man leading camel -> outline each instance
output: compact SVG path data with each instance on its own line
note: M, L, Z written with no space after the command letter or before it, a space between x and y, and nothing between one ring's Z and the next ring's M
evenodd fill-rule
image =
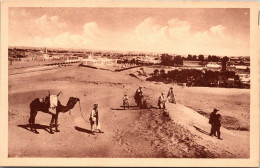
M100 127L99 115L98 108L98 104L94 104L94 106L91 112L89 120L90 120L91 130L93 135L95 135L94 132L96 130L98 130L100 134L101 133L103 132L100 130Z

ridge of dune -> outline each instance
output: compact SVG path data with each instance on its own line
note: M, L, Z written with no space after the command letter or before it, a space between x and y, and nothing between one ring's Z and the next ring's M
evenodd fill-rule
M206 146L210 147L212 152L219 153L227 153L227 149L230 156L231 157L249 157L249 145L244 145L247 143L248 139L241 135L239 131L235 131L229 130L225 128L222 125L221 130L221 136L222 140L220 140L213 136L209 136L209 134L211 126L208 122L208 119L202 115L193 110L192 109L181 104L177 104L167 103L166 106L170 117L173 121L189 130L190 132L198 137L197 142ZM216 151L212 151L213 148Z

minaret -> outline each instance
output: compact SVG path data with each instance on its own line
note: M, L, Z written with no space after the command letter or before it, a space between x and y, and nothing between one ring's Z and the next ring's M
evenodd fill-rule
M44 53L47 54L47 48L45 46Z
M48 59L48 57L47 48L45 46L43 56L44 61L46 59Z

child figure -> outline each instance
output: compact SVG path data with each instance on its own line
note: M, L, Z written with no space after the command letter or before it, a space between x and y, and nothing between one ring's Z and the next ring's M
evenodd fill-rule
M169 91L168 92L167 97L169 102L172 103L176 104L175 97L173 90L173 87L171 86Z
M129 110L129 105L128 98L127 94L124 94L123 101L124 110L126 107L127 106Z
M160 97L159 95L158 103L159 109L161 109L165 110L166 109L165 102L166 104L166 100L163 92L162 92Z

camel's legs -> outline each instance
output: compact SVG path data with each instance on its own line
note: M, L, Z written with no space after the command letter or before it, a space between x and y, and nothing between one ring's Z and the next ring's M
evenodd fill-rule
M38 134L39 133L36 129L35 126L35 122L36 114L38 113L36 113L33 119L34 132Z
M52 118L50 124L50 133L53 134L53 132L52 128L54 123L55 117L54 113L53 115L52 113Z
M34 131L35 133L39 133L38 132L35 127L35 120L37 113L37 111L31 110L30 114L29 123L31 130L32 131Z
M60 113L57 113L55 117L55 130L56 132L60 132L60 130L58 130L58 114Z
M31 130L33 130L32 125L33 121L32 123L33 118L32 120L32 115L30 114L29 122L29 126Z

